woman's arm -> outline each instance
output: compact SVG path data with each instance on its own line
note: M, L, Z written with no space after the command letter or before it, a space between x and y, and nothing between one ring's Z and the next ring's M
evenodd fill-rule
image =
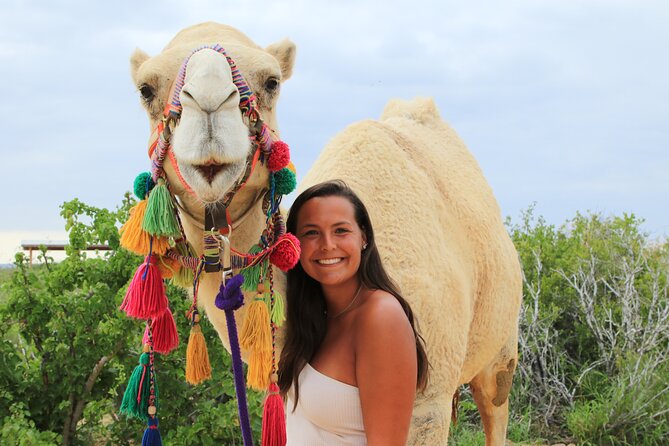
M399 302L391 295L382 291L375 291L363 307L356 324L355 358L356 362L356 377L360 395L364 426L369 446L381 445L386 446L406 444L416 392L417 368L416 345L412 328Z

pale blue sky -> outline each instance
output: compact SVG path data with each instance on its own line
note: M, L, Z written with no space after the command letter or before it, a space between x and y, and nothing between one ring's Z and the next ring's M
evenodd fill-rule
M647 220L645 228L659 237L669 234L667 196L669 192L669 112L668 3L664 1L426 1L219 1L25 1L3 0L0 6L0 77L3 105L0 109L0 186L5 193L0 234L61 234L63 227L58 205L75 197L96 206L115 207L138 172L147 170L146 145L148 126L129 75L128 58L136 46L155 55L180 28L210 19L237 27L263 47L287 36L298 45L295 75L284 85L278 111L282 136L291 146L298 174L304 174L328 140L350 123L360 119L378 117L390 97L434 96L443 117L457 130L481 164L505 215L516 217L533 202L549 222L559 224L579 211L591 210L613 215L631 211ZM7 261L7 252L15 249L19 241L1 236L0 264Z

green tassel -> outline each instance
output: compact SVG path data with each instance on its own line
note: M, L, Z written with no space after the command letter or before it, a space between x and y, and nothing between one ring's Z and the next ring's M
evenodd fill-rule
M172 277L171 282L175 285L184 288L189 288L193 286L194 276L193 270L182 265L174 276ZM187 257L195 257L194 251L190 244L186 240L181 242L177 243L176 248L179 254L179 255Z
M150 375L149 362L150 358L148 353L143 353L140 357L138 366L133 371L125 391L120 409L120 412L130 417L135 417L146 422L148 418L148 403L150 395ZM136 400L139 393L140 395L140 401Z
M175 210L172 197L168 189L164 179L160 178L157 185L150 192L145 216L142 227L146 231L150 234L156 236L161 236L176 237L180 236L180 230L175 215Z
M171 283L175 285L182 288L189 288L193 286L194 279L194 275L193 270L182 265L181 267L173 277L172 276Z
M281 295L274 291L274 304L271 308L271 320L276 326L281 327L285 319L284 306L284 302Z
M239 272L244 276L244 281L241 288L245 291L255 292L261 279L266 277L268 272L269 260L263 260L257 264L243 269ZM250 254L256 254L262 251L262 247L255 245L247 252Z
M273 174L273 180L275 184L275 193L279 195L286 195L292 192L296 187L296 174L288 168L284 168L279 171Z

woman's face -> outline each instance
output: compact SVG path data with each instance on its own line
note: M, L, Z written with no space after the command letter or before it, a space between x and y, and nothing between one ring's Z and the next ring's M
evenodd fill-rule
M304 203L297 216L297 236L300 240L301 250L300 262L305 272L311 277L323 285L327 286L344 284L350 280L356 280L359 267L364 236L355 219L353 204L347 198L336 196L313 198Z

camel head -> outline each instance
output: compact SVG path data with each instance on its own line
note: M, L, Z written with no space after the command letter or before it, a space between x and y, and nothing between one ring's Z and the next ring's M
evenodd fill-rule
M172 190L194 210L220 201L245 171L245 166L253 147L250 137L253 125L240 109L240 93L234 83L231 67L224 54L210 48L194 51L203 46L220 45L232 60L256 97L256 105L262 120L269 127L274 139L278 139L276 108L281 84L291 76L295 55L295 45L287 39L263 49L237 30L228 26L209 22L187 28L178 33L159 55L151 57L138 48L131 57L131 74L140 96L141 102L147 113L152 131L160 123L166 105L170 103L175 80L186 59L184 83L178 96L182 107L180 118L172 133L171 147L172 159L165 161L165 170ZM256 168L246 184L252 188L267 184L268 172L263 168Z

